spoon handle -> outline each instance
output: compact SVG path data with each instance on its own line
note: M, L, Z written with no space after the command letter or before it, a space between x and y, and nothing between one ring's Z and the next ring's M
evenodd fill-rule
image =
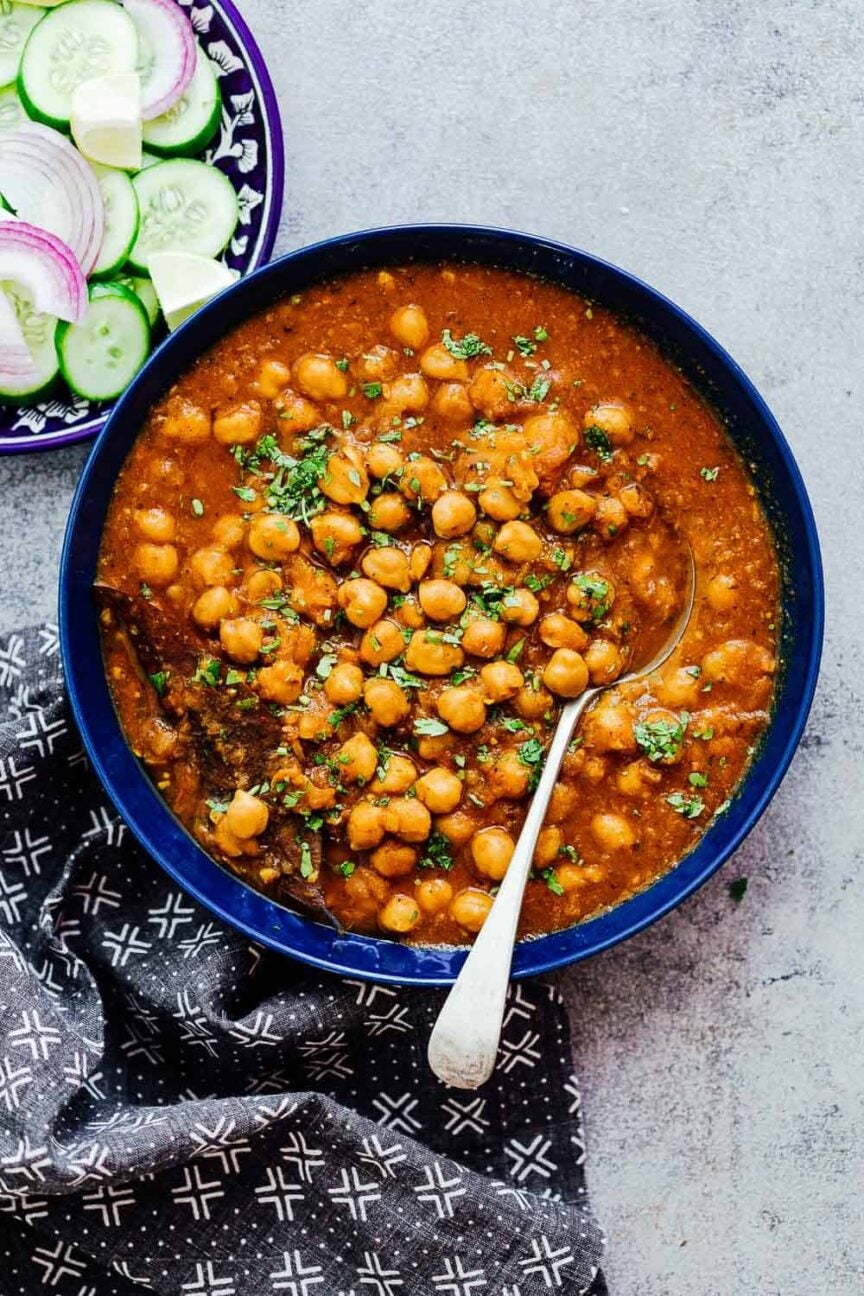
M545 757L544 768L503 881L493 905L438 1016L429 1041L428 1058L432 1070L443 1082L458 1088L475 1089L485 1082L493 1071L499 1042L513 951L525 886L532 866L535 847L562 762L578 720L598 690L592 689L564 706L553 738Z

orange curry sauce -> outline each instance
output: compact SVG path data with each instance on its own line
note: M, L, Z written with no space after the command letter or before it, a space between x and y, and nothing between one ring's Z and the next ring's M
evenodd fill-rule
M501 270L452 265L360 273L284 301L236 329L198 362L154 408L120 475L105 531L97 586L108 676L125 734L172 809L208 852L260 890L352 929L427 943L465 942L482 924L520 828L560 701L649 659L680 611L684 580L681 536L691 543L698 568L697 607L672 661L647 682L611 690L583 720L555 790L523 909L523 935L567 926L647 886L689 851L737 787L770 712L778 625L778 566L772 539L753 485L712 411L653 345L622 321L557 286Z

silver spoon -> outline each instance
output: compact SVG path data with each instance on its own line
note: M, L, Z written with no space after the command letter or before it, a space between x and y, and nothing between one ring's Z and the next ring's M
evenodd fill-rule
M428 1046L429 1065L437 1077L448 1085L464 1089L476 1089L492 1074L498 1049L517 927L526 883L532 867L534 851L560 767L575 728L587 707L608 689L643 678L659 668L677 647L690 620L695 598L696 576L693 553L688 543L686 547L687 587L682 610L666 642L650 661L609 684L588 689L577 699L564 704L554 736L546 753L544 767L506 873L492 907L437 1018Z

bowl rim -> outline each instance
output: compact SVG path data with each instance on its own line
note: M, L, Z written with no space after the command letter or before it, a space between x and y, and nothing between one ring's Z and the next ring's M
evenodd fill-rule
M247 69L257 89L263 108L263 120L266 134L269 181L266 188L266 200L268 207L259 238L259 245L253 268L243 276L247 277L268 264L276 241L283 205L285 182L285 145L279 103L272 78L261 48L233 0L214 0L223 21L234 30L238 43L246 54ZM119 402L119 397L108 410L66 430L61 429L47 436L12 436L0 429L0 456L48 452L95 438L105 426Z
M290 273L290 268L355 244L366 253L363 264L375 265L374 246L410 236L493 240L505 250L516 245L540 248L609 276L652 309L665 323L674 322L716 361L730 389L737 387L765 430L786 474L790 500L798 508L806 552L795 553L796 571L806 575L809 639L799 670L799 693L784 701L782 742L754 793L754 770L761 769L757 755L738 787L729 810L711 824L690 853L649 886L615 906L576 925L518 942L514 956L513 979L545 973L604 951L662 918L700 888L744 841L780 785L803 733L817 683L824 628L824 582L818 537L812 507L798 466L776 419L749 378L723 347L679 305L634 275L584 250L522 231L483 225L433 222L376 227L320 240L288 253L251 273L195 315L156 350L111 412L81 475L70 510L61 557L59 599L61 652L71 709L93 766L109 796L143 847L180 886L219 918L264 945L326 971L358 980L424 986L451 985L467 954L467 947L413 946L336 930L288 910L256 891L209 856L179 824L128 747L110 702L99 649L97 676L75 647L80 634L76 621L85 614L75 602L74 553L89 497L90 485L116 429L121 440L126 407L179 342L225 316L230 295L245 291L261 278ZM765 735L773 737L782 716L777 708ZM257 312L254 306L232 328ZM105 512L100 502L99 536ZM326 269L314 278L324 282Z

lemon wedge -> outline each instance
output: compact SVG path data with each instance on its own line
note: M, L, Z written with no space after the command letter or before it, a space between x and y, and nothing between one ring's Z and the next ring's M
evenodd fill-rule
M90 161L121 169L140 169L142 161L142 128L140 78L136 72L121 72L85 80L74 89L71 96L70 125L74 141L81 153Z
M151 253L148 260L150 277L169 329L174 330L208 300L235 282L239 277L238 273L217 260L193 253L164 251Z

